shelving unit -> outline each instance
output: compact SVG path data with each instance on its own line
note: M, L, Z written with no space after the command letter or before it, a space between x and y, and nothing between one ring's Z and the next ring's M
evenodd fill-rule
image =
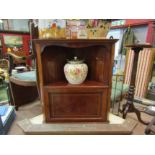
M42 39L35 39L34 42L36 50L37 55L38 79L40 84L41 96L41 100L43 105L43 109L44 117L46 122L106 122L109 120L107 118L109 110L110 103L112 71L114 52L114 45L117 40L109 39L90 39L92 40L84 39L69 40L63 39L52 40ZM72 59L75 55L80 59L84 59L86 64L88 65L88 74L86 79L83 84L77 85L72 85L68 83L65 77L63 69L68 59Z

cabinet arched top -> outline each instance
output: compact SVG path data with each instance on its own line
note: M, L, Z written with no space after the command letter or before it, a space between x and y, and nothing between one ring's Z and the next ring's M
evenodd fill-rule
M41 49L41 51L43 51L45 47L50 46L58 46L70 48L81 48L93 46L105 46L110 44L111 45L115 44L116 41L117 43L117 39L35 39L32 41L36 44L40 44L39 45Z

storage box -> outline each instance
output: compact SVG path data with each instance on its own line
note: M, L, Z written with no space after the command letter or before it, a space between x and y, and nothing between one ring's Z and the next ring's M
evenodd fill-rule
M66 37L65 33L66 25L66 20L60 19L39 19L38 24L39 34L39 38L64 38Z
M111 23L110 21L102 20L100 20L97 25L89 25L89 23L87 27L88 27L87 31L89 40L90 39L102 39L106 38L107 35L109 31Z
M111 23L110 20L98 19L74 19L70 20L58 19L40 19L38 22L39 34L39 38L42 39L46 38L46 39L50 38L59 39L65 38L66 39L100 39L105 38L110 28Z

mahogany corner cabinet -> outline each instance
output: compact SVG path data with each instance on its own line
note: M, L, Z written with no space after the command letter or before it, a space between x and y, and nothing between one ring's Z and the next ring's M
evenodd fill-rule
M60 39L35 39L34 42L37 58L38 77L38 81L40 89L41 96L41 100L43 107L44 120L48 123L65 122L108 122L108 114L110 110L110 102L112 79L112 68L113 64L115 43L118 40L112 39L78 39L74 40ZM81 84L78 85L70 84L67 81L64 74L64 66L67 62L67 59L72 59L76 56L81 59L84 59L86 64L88 65L88 74L85 81Z

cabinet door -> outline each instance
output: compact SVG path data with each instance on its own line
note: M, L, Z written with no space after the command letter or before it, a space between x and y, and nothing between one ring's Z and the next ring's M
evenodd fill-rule
M106 99L107 93L107 89L89 90L90 91L85 90L81 91L80 89L78 90L67 90L63 91L57 90L52 91L45 91L45 96L46 101L44 101L48 104L47 107L48 112L47 113L47 122L64 121L107 121L107 113L106 109L107 109L106 105L107 103Z

